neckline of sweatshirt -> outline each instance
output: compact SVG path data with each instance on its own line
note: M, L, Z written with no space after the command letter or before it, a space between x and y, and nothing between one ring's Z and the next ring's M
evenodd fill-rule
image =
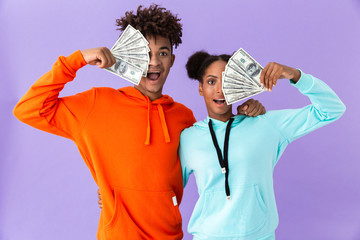
M142 94L139 90L134 87L130 86L119 89L117 90L122 93L128 97L128 98L132 99L142 105L146 106L147 108L147 130L145 142L145 145L150 145L151 126L150 125L150 111L152 110L152 106L156 106L159 116L164 136L165 142L168 143L171 141L168 129L166 122L164 111L164 106L169 106L174 103L174 99L167 95L163 95L159 98L154 100L155 101L151 101L148 96Z

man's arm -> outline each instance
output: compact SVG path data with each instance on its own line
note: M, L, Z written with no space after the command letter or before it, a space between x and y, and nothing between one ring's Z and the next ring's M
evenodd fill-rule
M75 78L77 70L88 64L96 65L101 68L110 66L115 63L115 60L107 48L96 48L76 52L67 57L60 56L50 71L43 75L28 91L19 101L13 110L14 114L19 120L36 128L55 134L72 139L78 132L90 111L93 104L93 89L70 97L59 98L60 91L64 88L65 84L71 81Z

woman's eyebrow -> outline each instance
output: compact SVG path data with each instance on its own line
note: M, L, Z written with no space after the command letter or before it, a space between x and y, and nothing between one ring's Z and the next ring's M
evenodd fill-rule
M205 77L209 77L218 78L217 76L213 75L209 75Z

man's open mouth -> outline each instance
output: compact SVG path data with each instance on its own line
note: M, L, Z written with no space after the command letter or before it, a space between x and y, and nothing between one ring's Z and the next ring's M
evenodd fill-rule
M147 79L148 78L151 80L157 80L160 76L160 71L148 71L147 75Z

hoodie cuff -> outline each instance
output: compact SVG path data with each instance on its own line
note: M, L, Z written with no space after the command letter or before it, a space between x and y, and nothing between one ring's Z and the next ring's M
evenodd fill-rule
M307 74L303 72L299 69L297 69L301 72L301 76L299 80L295 83L294 82L290 80L291 85L292 85L298 89L301 93L305 93L309 91L312 87L314 83L314 81L313 77L309 74Z
M65 59L66 64L72 69L74 74L81 68L87 64L80 50L77 50L77 51L66 57L64 57Z

